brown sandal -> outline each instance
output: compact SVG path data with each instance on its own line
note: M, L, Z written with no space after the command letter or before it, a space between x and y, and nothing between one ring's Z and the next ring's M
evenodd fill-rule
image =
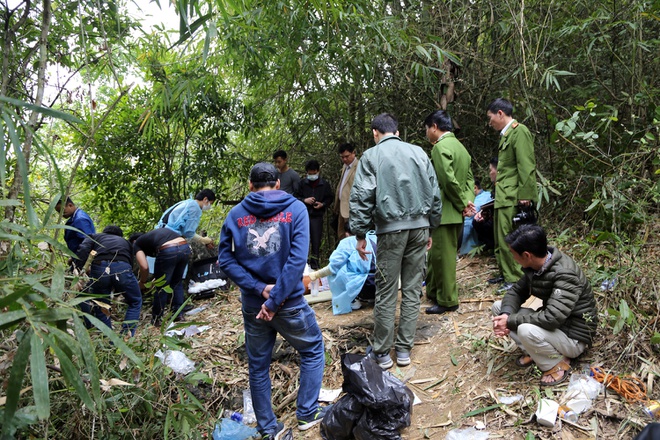
M554 386L559 384L565 381L568 377L572 369L570 364L565 361L566 360L562 360L549 370L542 373L542 378L548 376L552 377L553 381L547 382L540 381L540 385L543 387ZM560 371L564 374L558 378L558 374Z
M515 361L515 365L521 368L526 368L534 364L533 358L530 356L526 354L519 356Z

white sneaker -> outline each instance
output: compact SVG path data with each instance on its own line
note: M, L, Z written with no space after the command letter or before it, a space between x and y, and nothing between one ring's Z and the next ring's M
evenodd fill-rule
M366 355L376 362L383 370L387 370L393 366L393 362L389 354L389 353L376 354L373 350L372 346L368 346L366 351Z
M356 310L358 310L362 308L362 303L357 298L353 300L351 304L351 309L355 311Z
M411 361L409 352L402 352L396 351L396 355L397 365L400 366L406 366L410 365Z

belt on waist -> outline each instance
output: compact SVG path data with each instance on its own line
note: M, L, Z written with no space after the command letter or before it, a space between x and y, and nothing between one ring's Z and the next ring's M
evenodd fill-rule
M159 247L158 250L159 251L172 247L184 245L188 244L187 243L187 241L183 240L185 241L181 241L174 243L167 243Z

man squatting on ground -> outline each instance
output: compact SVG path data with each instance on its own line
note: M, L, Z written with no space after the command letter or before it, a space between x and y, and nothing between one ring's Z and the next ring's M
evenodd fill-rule
M552 386L565 381L571 369L570 361L583 353L586 348L591 345L598 323L596 304L590 282L572 258L555 248L548 246L545 231L539 225L523 225L506 237L506 242L515 261L523 267L523 277L508 290L502 301L497 301L492 305L494 335L502 337L510 336L522 350L524 354L515 361L518 366L527 367L535 363L542 372L541 386ZM521 307L532 295L542 300L543 306L537 310Z
M401 366L409 365L419 312L426 250L432 245L429 230L437 227L440 223L442 204L435 172L427 154L419 147L403 142L398 136L398 123L392 115L383 113L372 120L371 127L376 145L365 152L359 162L350 197L350 229L356 235L358 252L366 259L366 235L374 224L378 240L377 250L376 295L374 310L374 332L372 356L384 370L394 365L390 355L393 342L397 358L397 364ZM402 297L396 343L394 337L399 275L401 279Z
M320 408L317 401L322 382L324 367L324 343L314 312L303 297L304 289L302 278L306 262L309 239L309 222L305 205L294 197L280 190L276 169L272 164L258 163L250 170L249 195L230 211L222 227L218 259L221 269L240 287L249 373L249 382L258 429L264 439L277 438L284 430L284 425L276 420L271 401L271 382L269 372L273 347L278 333L301 354L300 385L298 392L296 414L300 431L308 429L321 422L326 408Z

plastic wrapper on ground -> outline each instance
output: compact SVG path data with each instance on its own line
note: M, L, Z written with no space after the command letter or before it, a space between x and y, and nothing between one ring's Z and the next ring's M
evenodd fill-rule
M243 424L227 418L222 418L221 423L216 425L212 435L213 440L244 440L256 438L259 438L258 431L254 428L247 426Z

